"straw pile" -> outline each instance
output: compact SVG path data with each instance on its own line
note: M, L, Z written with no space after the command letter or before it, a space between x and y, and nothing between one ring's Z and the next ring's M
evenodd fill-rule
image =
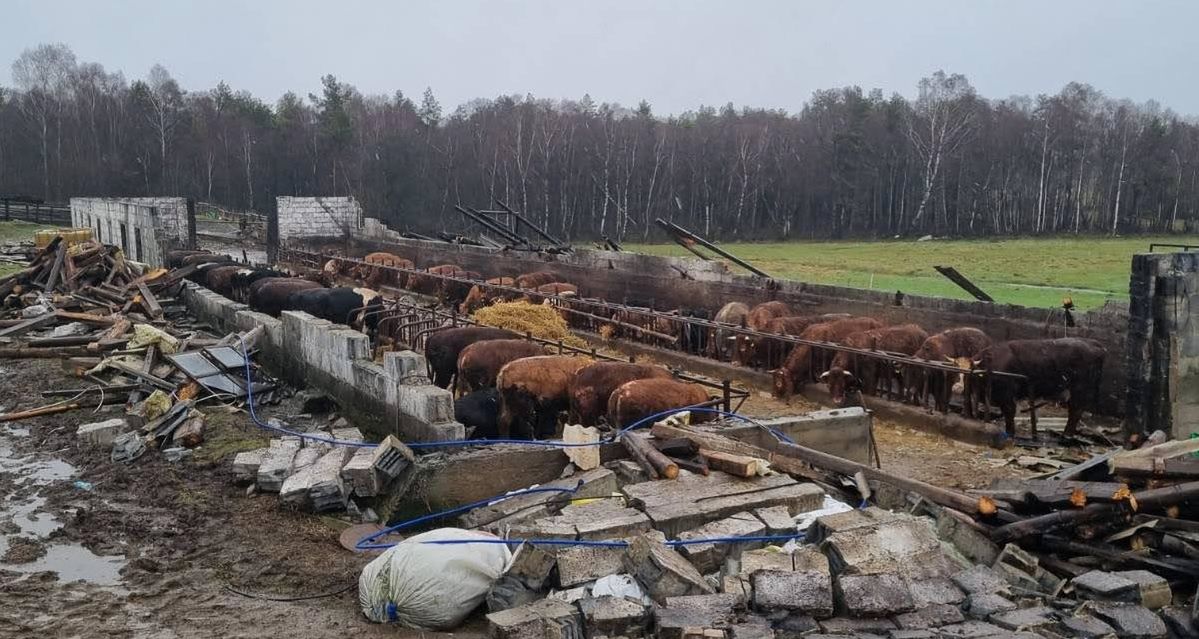
M585 347L585 342L570 332L565 321L553 306L533 304L522 301L500 302L480 309L473 314L474 319L484 325L511 330L522 334L529 333L536 337L554 341L561 340L566 344L578 347Z

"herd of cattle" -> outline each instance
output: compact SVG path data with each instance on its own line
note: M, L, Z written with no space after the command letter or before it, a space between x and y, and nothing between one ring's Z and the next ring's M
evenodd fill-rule
M331 259L320 273L303 278L271 269L247 268L194 251L171 254L172 266L199 265L191 277L211 289L272 315L291 309L372 332L383 300L376 290L391 286L436 297L465 314L500 300L521 299L554 303L570 325L612 335L668 340L678 349L771 371L775 396L786 398L810 383L824 382L837 405L851 404L861 394L884 393L925 407L930 398L942 412L954 394L968 413L985 398L1002 412L1008 432L1014 432L1018 398L1064 401L1068 410L1067 433L1073 433L1084 412L1096 404L1105 351L1098 341L1077 338L994 341L977 328L959 327L930 334L917 324L888 325L875 318L836 314L797 314L784 302L772 301L753 306L733 301L715 311L688 308L665 313L610 308L578 297L579 288L546 271L490 279L478 286L481 275L447 263L417 271L412 261L387 253L371 253L360 263ZM676 381L665 368L545 354L542 348L502 329L469 327L438 330L429 336L425 350L433 383L446 388L456 379L458 420L475 428L476 436L545 436L552 433L560 411L569 410L574 423L621 425L657 411L709 401L705 387ZM934 373L914 360L954 365L957 369L1013 374L992 376L982 385L977 375ZM855 351L841 351L778 339L773 334L850 347ZM353 278L370 288L329 287L339 276ZM901 360L873 357L856 351L873 351L908 358ZM746 328L768 335L739 333L734 327ZM711 320L708 324L689 322L687 318Z

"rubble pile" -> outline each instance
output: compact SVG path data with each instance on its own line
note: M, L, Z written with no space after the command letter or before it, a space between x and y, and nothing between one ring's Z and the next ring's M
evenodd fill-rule
M172 461L183 458L204 441L205 415L199 408L205 404L241 404L252 390L258 403L275 401L276 384L257 372L254 388L247 388L245 370L254 367L242 354L252 353L261 333L230 334L217 338L208 326L194 323L178 299L188 270L153 269L127 260L118 248L93 241L66 243L59 235L41 249L26 249L27 267L0 279L3 309L0 313L0 359L59 358L64 369L81 380L75 387L42 391L46 404L25 410L0 414L0 423L78 410L123 405L123 415L82 425L76 431L82 444L111 449L114 461L130 462L151 449L162 450Z

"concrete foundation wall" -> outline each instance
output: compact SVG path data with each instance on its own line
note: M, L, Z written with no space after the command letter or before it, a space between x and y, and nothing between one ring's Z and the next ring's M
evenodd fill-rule
M186 198L168 197L152 198L71 198L72 225L78 227L92 228L100 241L120 246L130 259L156 266L164 265L166 251L172 246L187 246L194 235L193 225L189 221Z
M1150 432L1161 429L1176 439L1185 439L1199 432L1199 252L1143 254L1134 256L1130 284L1131 299L1127 357L1128 380L1125 428L1128 433Z
M1076 328L1066 328L1062 310L906 295L897 300L896 293L803 283L791 280L772 280L732 273L722 262L593 250L577 250L571 255L533 254L399 238L384 242L359 236L357 255L382 249L413 260L419 268L449 262L490 277L542 270L553 270L564 281L575 283L583 296L652 307L662 310L684 307L716 309L733 300L751 304L775 299L787 302L803 314L846 313L876 317L892 324L915 322L931 333L957 326L975 326L997 340L1073 336L1097 339L1107 347L1100 411L1108 415L1121 415L1124 403L1125 335L1128 325L1128 307L1110 303L1101 309L1075 314Z
M303 312L285 311L280 319L252 311L246 305L237 303L197 285L189 283L183 295L185 304L196 317L223 331L246 331L262 325L266 335L257 343L261 349L260 361L271 370L291 382L319 388L337 399L342 411L379 438L393 433L405 441L436 441L461 439L466 435L463 426L453 420L453 399L449 391L430 385L424 375L423 356L410 352L386 353L382 366L372 361L367 336L344 326L317 319Z
M359 233L363 225L361 206L353 197L277 197L278 240L285 243L290 239L312 237L342 237Z

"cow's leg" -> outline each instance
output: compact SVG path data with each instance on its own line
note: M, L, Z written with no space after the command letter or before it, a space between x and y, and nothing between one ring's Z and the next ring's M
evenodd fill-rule
M1080 423L1083 412L1082 402L1076 401L1072 398L1067 404L1068 412L1068 416L1064 432L1065 436L1073 436L1076 432L1078 424Z
M1013 398L1006 398L998 403L1003 416L1005 424L1005 430L1009 437L1014 437L1016 434L1015 418L1016 414L1016 400Z

